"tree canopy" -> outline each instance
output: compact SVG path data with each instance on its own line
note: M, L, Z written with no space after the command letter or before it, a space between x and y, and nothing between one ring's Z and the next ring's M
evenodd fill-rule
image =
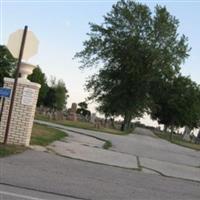
M52 80L50 86L48 86L47 81L46 75L42 71L42 70L38 65L38 67L34 69L32 74L28 76L28 79L33 82L38 83L41 85L40 92L39 90L39 95L37 105L38 106L42 105L45 106L59 110L63 110L65 108L67 101L68 96L68 92L66 88L65 83L61 80L55 81L57 80ZM0 45L0 87L4 86L3 85L3 81L4 77L11 77L14 75L17 62L17 61L12 55L9 51L6 46Z
M4 86L3 85L3 81L4 77L11 77L13 75L16 65L16 61L17 61L12 55L9 51L6 46L2 45L0 45L0 87Z
M37 68L34 69L32 74L28 76L28 79L33 82L38 83L41 85L40 92L39 90L39 95L37 104L38 106L43 105L44 105L44 101L49 89L47 82L47 80L45 74L46 73L43 73L41 68L38 65Z
M69 97L68 93L68 89L67 91L65 84L62 79L57 81L56 80L54 77L52 80L51 78L51 83L48 90L47 94L44 100L44 105L52 109L61 110L63 110L65 107L67 103L67 98Z
M84 101L82 102L81 102L77 105L79 106L77 110L77 114L79 114L85 117L90 117L91 113L88 109L88 104Z
M153 94L155 107L152 110L151 115L153 119L158 120L158 122L164 124L169 127L175 126L178 127L188 126L191 129L199 127L200 117L200 86L193 82L189 77L185 77L181 75L177 76L179 77L174 78L171 82L160 84L157 87L157 91Z
M96 66L100 66L99 71L90 78L85 87L91 92L90 98L96 100L100 105L100 109L111 114L120 115L124 117L124 123L122 129L124 130L128 128L133 117L140 116L145 112L148 111L152 101L150 91L151 85L159 80L169 80L176 76L180 69L180 65L188 56L189 49L186 36L178 34L179 21L167 11L166 7L156 6L153 14L148 6L134 1L126 0L120 0L113 6L111 11L104 16L104 21L101 25L90 23L90 33L88 33L89 39L83 43L84 49L74 56L80 59L81 67L86 68Z

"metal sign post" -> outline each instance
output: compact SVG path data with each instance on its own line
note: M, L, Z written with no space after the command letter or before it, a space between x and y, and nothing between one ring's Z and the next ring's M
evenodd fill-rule
M8 116L6 128L4 139L3 145L4 144L8 143L7 142L7 140L9 132L10 125L11 119L13 108L15 97L16 90L18 81L19 73L21 62L23 55L24 48L25 44L26 38L28 27L29 26L25 26L24 29L22 39L19 55L17 66L15 80L14 82L12 95L10 105Z
M2 104L0 112L0 122L1 122L3 111L5 100L5 98L3 96Z

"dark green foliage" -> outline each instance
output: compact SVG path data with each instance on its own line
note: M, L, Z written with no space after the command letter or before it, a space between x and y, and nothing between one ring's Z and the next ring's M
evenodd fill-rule
M59 110L63 110L65 108L67 101L68 96L67 94L68 92L66 88L65 83L61 80L59 80L58 83L57 83L55 88L56 90L55 97L56 95L56 109Z
M88 108L88 104L85 102L80 102L78 105L79 107L86 110Z
M47 94L44 100L44 105L49 108L54 109L52 108L56 108L56 104L55 106L56 102L56 92L55 88L49 87Z
M12 77L13 74L15 69L17 60L14 58L13 57L9 51L6 46L0 45L0 87L4 86L3 85L3 81L4 77Z
M50 88L47 84L46 76L45 75L42 71L40 67L38 67L32 72L34 73L27 78L33 82L35 82L41 84L41 85L38 102L38 106L43 105L48 107L52 109L59 110L63 110L65 107L67 102L66 101L68 97L67 92L68 94L65 84L62 80L59 80L57 83L55 78L51 80L51 84Z
M65 108L67 101L68 96L69 98L68 92L66 88L65 83L61 80L60 79L57 83L55 79L52 81L51 82L51 86L50 86L44 101L44 105L52 109L58 110L62 110Z
M145 112L149 111L152 101L150 94L151 85L158 79L166 80L171 79L178 73L180 64L187 58L189 49L187 43L187 39L184 35L180 37L177 32L179 24L178 20L169 13L165 7L156 6L154 15L146 5L132 1L121 0L117 4L113 5L112 10L104 16L104 23L100 25L90 23L90 28L89 39L84 42L84 48L81 52L77 53L75 57L80 58L82 68L85 68L100 64L102 66L96 74L91 77L86 86L91 93L90 99L96 100L100 105L99 110L103 112L107 115L121 115L124 119L123 130L128 129L132 118L140 116Z
M77 114L79 114L85 117L90 117L91 113L88 109L87 111L88 106L86 102L81 102L78 104L79 108L77 110Z
M199 126L200 118L200 87L188 77L180 76L174 78L171 82L163 82L158 85L156 89L152 90L154 101L155 104L151 114L152 118L158 120L158 122L164 124L169 127L174 127L172 126L180 127L187 126L192 129Z
M38 102L38 106L43 105L52 109L59 110L63 110L65 107L67 102L66 101L68 97L68 92L66 88L65 83L61 80L60 80L57 82L55 78L51 79L51 83L50 87L48 86L45 74L42 71L40 67L38 67L32 72L34 73L27 78L33 82L35 82L41 84L41 88L40 90Z
M44 105L44 101L48 92L49 88L47 84L47 80L45 74L45 72L44 74L39 66L35 69L34 69L33 73L30 75L28 77L29 80L36 83L39 83L41 86L39 93L38 101L37 104L38 106L43 105Z

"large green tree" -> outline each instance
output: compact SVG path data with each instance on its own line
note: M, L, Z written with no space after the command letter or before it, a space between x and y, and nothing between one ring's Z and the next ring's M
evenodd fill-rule
M200 117L200 86L193 82L190 78L179 75L179 76L168 82L161 82L157 85L156 90L152 90L153 94L154 102L154 106L152 110L151 117L167 127L171 127L171 141L172 139L172 134L175 127L180 127L187 126L192 129L199 127Z
M150 109L149 108L151 103L150 89L151 84L159 77L163 80L168 80L175 76L180 70L179 65L187 58L189 49L187 43L187 39L184 35L180 36L177 31L179 25L179 21L167 11L166 7L156 6L153 14L149 7L143 4L128 0L122 0L114 4L111 11L104 16L104 21L101 25L90 23L90 33L88 33L89 39L84 42L84 49L75 56L80 59L82 68L92 67L97 65L101 66L98 72L87 82L86 87L91 93L90 98L95 100L108 111L112 111L124 117L124 122L122 128L124 130L128 128L133 117L138 116ZM108 104L110 108L108 110Z
M4 86L3 85L3 81L4 77L11 77L13 75L15 67L16 67L16 61L18 61L14 58L13 57L9 51L6 46L2 45L0 45L0 87Z
M47 84L47 80L45 74L45 72L44 74L39 66L38 67L34 69L32 74L28 76L28 79L33 82L38 83L41 85L40 92L39 90L39 95L37 105L40 106L40 105L44 105L44 101L48 92L49 88Z
M67 100L68 96L69 98L68 91L66 88L64 81L61 80L60 79L56 85L55 90L56 88L56 109L59 110L64 110L62 109L66 108Z
M67 102L67 98L69 97L68 93L68 89L67 91L65 84L62 80L55 81L57 80L54 78L50 80L51 84L48 91L44 101L44 105L52 109L59 110L63 110L66 106Z

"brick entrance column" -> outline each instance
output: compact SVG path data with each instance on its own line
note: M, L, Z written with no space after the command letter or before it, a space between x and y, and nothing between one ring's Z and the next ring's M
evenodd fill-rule
M35 113L38 96L39 90L41 86L39 84L31 82L28 80L23 78L19 78L17 87L16 92L15 101L14 103L12 115L10 127L7 143L10 144L15 144L28 146L30 142L30 140ZM2 118L0 124L0 142L3 142L3 139L5 134L6 124L8 116L8 111L10 104L10 99L6 99L5 102ZM4 87L13 89L14 79L9 78L5 78L4 81Z

